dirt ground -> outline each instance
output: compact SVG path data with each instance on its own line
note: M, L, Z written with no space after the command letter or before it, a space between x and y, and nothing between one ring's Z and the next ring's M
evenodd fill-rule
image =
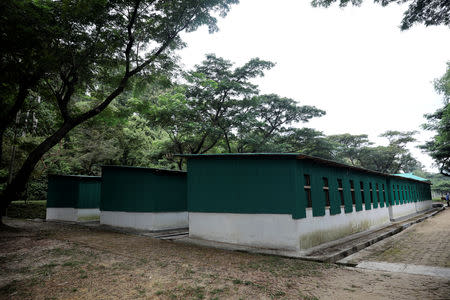
M0 231L0 299L7 299L218 299L445 299L450 299L450 282L442 278L355 269L340 266L279 257L221 250L182 244L135 235L119 233L97 228L49 222L38 222L10 219L4 221L13 228Z

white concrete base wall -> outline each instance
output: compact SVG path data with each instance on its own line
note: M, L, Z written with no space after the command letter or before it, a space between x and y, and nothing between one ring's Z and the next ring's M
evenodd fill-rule
M297 249L296 225L290 214L245 214L223 213L207 213L189 212L189 236L193 238L197 238L222 242L246 245L258 247L278 249Z
M273 249L302 250L361 231L389 222L388 208L384 207L365 211L355 212L344 214L343 207L340 215L330 215L328 208L324 217L312 217L312 210L308 208L306 218L295 220L289 214L244 214L222 213L207 213L189 212L189 237L196 238Z
M306 213L306 218L295 220L296 224L296 229L298 236L298 245L299 249L304 250L323 243L341 238L348 235L370 229L372 228L389 222L389 213L387 207L380 207L367 210L363 207L362 211L356 211L355 206L354 205L351 213L344 213L344 207L341 207L341 213L336 215L331 215L328 207L325 211L325 215L313 217L311 208L307 208Z
M98 208L88 209L64 208L55 208L51 207L46 209L46 220L52 220L73 221L77 221L81 218L86 217L93 217L98 216L100 215L100 211Z
M418 202L414 203L416 204L416 208L417 212L428 210L432 208L432 200L428 200L426 201Z
M398 205L393 205L392 208L392 215L391 217L395 219L413 214L426 210L430 209L432 206L432 201L430 200L426 200L428 201L414 202Z
M161 230L168 229L183 228L188 226L188 212L147 212L143 213L137 212L129 212L107 211L101 211L100 216L100 223L103 224L113 226L149 230Z

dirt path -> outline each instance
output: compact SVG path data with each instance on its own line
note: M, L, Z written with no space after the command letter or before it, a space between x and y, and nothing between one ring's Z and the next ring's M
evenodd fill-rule
M441 278L395 273L349 269L332 264L325 264L278 257L220 250L187 245L140 236L123 234L75 225L66 225L46 222L42 223L8 219L8 224L17 230L0 231L0 299L129 299L139 298L150 299L338 299L444 299L450 295L450 281Z
M392 237L386 239L367 248L348 258L352 263L358 263L364 261L371 261L408 264L450 268L450 209L446 209L435 216L415 225Z

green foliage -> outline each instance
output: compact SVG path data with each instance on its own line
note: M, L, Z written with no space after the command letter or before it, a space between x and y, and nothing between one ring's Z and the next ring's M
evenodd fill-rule
M443 195L448 192L450 192L450 179L449 177L439 173L435 173L435 174L422 171L423 170L416 170L415 169L414 174L421 177L426 178L430 180L432 184L431 187L432 192L436 193L439 195Z
M446 176L450 176L450 103L449 105L450 97L450 61L447 64L447 71L441 78L435 81L435 88L437 92L443 95L443 100L444 106L431 114L426 114L425 116L428 122L422 126L425 129L435 131L436 133L432 140L421 146L434 160L440 171L440 173Z
M410 2L408 9L404 12L404 16L401 25L401 30L406 30L413 26L416 23L422 23L427 26L438 25L450 25L450 2L445 0L418 0L414 1L410 0L374 0L374 2L386 6L392 3L401 4L405 2ZM351 3L352 5L359 6L362 4L363 0L312 0L312 5L316 7L319 6L329 7L333 2L338 2L340 7L344 7Z
M166 144L168 153L190 153L194 154L210 152L285 152L287 148L280 144L280 140L290 134L293 129L288 126L301 122L306 122L311 118L323 115L325 112L311 106L299 106L294 100L280 97L274 94L266 95L258 95L258 86L252 83L251 79L264 75L264 71L272 67L273 63L255 58L241 66L233 68L233 64L229 61L209 53L203 62L192 70L184 74L185 84L171 89L157 98L149 109L146 116L154 126L160 126L169 136L171 143ZM178 161L178 166L182 168L182 161Z
M7 211L7 216L12 218L33 219L38 218L45 219L46 215L46 205L45 201L35 201L24 203L20 201L17 201L12 203L9 207Z
M421 169L421 164L414 158L406 147L410 143L415 141L414 137L415 131L408 132L388 131L379 136L388 138L389 144L386 146L372 146L373 143L369 141L367 135L355 135L347 134L333 135L326 138L331 144L330 148L332 153L331 158L338 161L355 166L385 173L389 173L410 172L417 169Z
M174 50L185 47L178 33L184 31L191 32L204 25L212 32L218 31L216 15L225 16L236 0L183 0L179 1L151 0L110 1L98 0L81 1L27 0L5 0L0 3L0 28L2 32L0 39L0 93L2 97L0 127L0 146L4 146L2 138L18 112L24 108L25 100L34 92L39 103L45 103L49 114L44 119L51 122L49 131L35 139L36 143L22 144L30 147L22 152L29 154L18 167L12 182L8 184L1 194L1 206L5 207L13 200L19 197L43 156L63 139L72 129L99 114L114 100L130 87L133 79L141 76L156 82L175 68ZM75 164L89 172L96 172L92 165L94 160L108 161L119 154L114 149L117 140L106 141L103 130L81 130L77 134L88 135L89 141L80 139L76 133L70 138L85 143L84 149L93 150L79 154L79 161L69 163L59 160L59 170ZM93 152L95 140L105 142L103 148L108 150ZM2 158L4 148L0 147L0 157ZM110 120L106 112L103 117Z

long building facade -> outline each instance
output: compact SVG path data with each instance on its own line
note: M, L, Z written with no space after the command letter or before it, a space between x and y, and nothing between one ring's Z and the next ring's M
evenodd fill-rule
M317 158L298 154L211 154L207 155L185 155L188 159L187 199L189 215L189 237L274 249L302 250L358 232L373 228L431 208L430 182L396 175L385 174Z

